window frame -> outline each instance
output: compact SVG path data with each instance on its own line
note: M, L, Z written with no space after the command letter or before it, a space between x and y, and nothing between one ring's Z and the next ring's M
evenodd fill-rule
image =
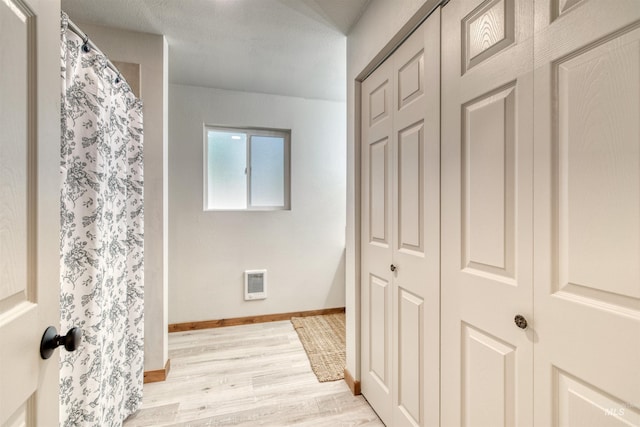
M204 212L230 212L291 210L291 130L287 129L210 125L205 124L203 128L203 208ZM247 197L246 204L246 208L228 209L213 208L209 207L209 169L208 165L209 161L209 150L208 135L209 131L214 131L246 134L246 154L245 169L246 193ZM284 154L283 158L284 174L284 204L277 206L254 206L251 204L252 198L251 186L252 180L252 170L251 166L252 154L252 136L263 137L278 137L283 138L284 144L283 150Z

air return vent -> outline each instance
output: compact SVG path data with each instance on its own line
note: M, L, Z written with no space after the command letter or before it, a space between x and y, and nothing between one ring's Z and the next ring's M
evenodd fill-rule
M265 299L267 296L267 270L246 270L245 273L245 300L252 300Z

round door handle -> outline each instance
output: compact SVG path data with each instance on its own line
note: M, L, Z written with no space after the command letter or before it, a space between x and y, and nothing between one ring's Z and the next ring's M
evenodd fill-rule
M524 330L525 329L527 328L528 324L528 323L525 317L519 314L515 316L514 321L516 325L516 326Z
M397 270L397 266L393 264L391 264L390 267L390 271L395 272Z
M50 358L56 348L63 345L67 351L75 351L80 345L82 337L82 331L80 328L76 327L71 328L66 335L62 336L57 334L56 328L50 325L43 334L40 346L40 354L42 359L46 359Z

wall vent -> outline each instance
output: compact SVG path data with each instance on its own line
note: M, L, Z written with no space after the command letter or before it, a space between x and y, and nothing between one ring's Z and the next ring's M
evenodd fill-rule
M266 299L267 295L267 270L247 270L245 273L245 300L251 300Z

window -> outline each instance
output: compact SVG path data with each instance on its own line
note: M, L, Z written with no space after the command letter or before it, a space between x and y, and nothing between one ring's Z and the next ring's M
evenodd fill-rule
M206 126L204 143L205 161L204 210L290 210L290 130L257 129L251 128L240 129Z

